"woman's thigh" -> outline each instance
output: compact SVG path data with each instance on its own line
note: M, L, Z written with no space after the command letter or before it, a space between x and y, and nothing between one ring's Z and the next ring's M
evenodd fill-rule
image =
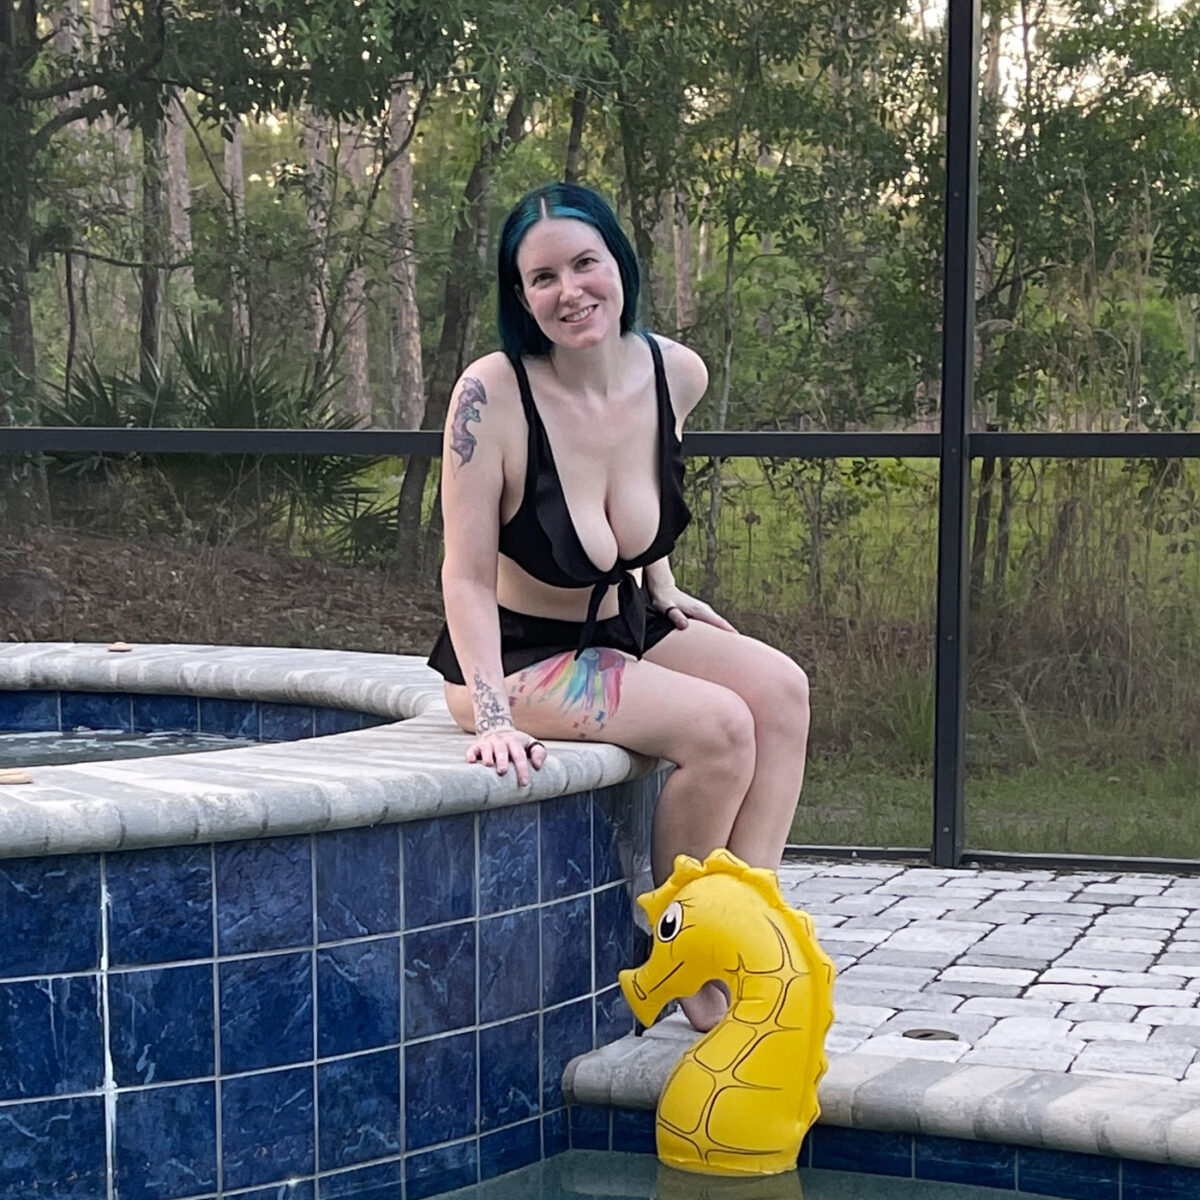
M677 673L716 684L736 693L756 712L790 702L807 704L807 676L795 662L782 652L756 639L693 620L686 629L674 631L645 653L645 661Z
M659 756L677 762L688 749L710 743L716 748L731 742L753 740L753 720L744 703L729 688L644 659L639 661L611 648L590 647L576 659L571 652L557 655L506 678L514 724L519 729L540 738L613 742L643 754ZM453 716L468 729L472 718L466 688L446 689Z

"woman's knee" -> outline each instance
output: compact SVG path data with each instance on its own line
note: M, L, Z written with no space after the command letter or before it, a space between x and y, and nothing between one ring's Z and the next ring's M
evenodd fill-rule
M756 751L755 718L748 704L734 692L721 688L721 695L709 704L703 718L695 722L689 730L679 765L696 767L715 778L728 776L735 780L749 781L754 772Z

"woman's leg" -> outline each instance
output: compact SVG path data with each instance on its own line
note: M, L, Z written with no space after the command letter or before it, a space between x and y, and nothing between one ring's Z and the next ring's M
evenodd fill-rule
M735 817L727 847L750 865L777 868L790 830L803 780L809 724L808 679L802 669L784 654L756 640L692 620L687 629L674 631L647 653L645 661L721 686L737 694L749 708L754 723L755 767L753 778Z
M515 727L538 738L612 742L677 764L660 794L655 814L651 866L657 883L666 878L678 853L704 858L713 848L727 844L755 771L754 721L746 704L729 688L643 660L639 662L613 649L592 647L576 659L569 653L560 654L506 678ZM466 729L472 728L472 711L466 687L450 685L445 691L452 716Z

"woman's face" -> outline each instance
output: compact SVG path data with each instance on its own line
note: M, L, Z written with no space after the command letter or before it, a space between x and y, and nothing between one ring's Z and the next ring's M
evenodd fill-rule
M528 230L517 251L517 268L521 283L520 298L545 335L556 345L584 349L599 344L608 336L619 337L624 297L617 264L596 228L579 219L551 217L539 220Z

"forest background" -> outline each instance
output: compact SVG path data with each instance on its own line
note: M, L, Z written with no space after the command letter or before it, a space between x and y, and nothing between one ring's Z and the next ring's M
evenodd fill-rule
M0 423L192 427L439 428L461 366L496 344L492 274L497 225L517 194L551 178L579 179L610 195L631 232L644 271L643 322L700 350L713 380L693 429L936 430L940 403L945 10L924 0L606 0L545 5L538 0L15 0L0 7ZM1200 0L984 0L974 427L1005 430L1195 430L1200 344ZM976 466L971 536L968 845L979 849L1199 856L1200 666L1200 463L1149 458L1113 461L999 459ZM240 455L10 456L0 476L0 614L5 638L221 641L422 652L437 621L437 461ZM690 460L688 487L696 520L678 553L677 572L739 624L792 652L814 678L813 762L793 836L802 842L916 846L929 843L937 477L922 460Z

